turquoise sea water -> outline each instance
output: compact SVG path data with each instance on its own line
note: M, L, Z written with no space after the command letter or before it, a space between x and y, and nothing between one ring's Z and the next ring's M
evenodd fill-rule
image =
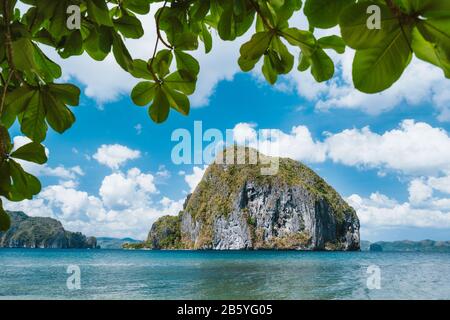
M395 253L347 252L280 252L266 251L232 252L151 251L94 250L0 249L0 299L280 299L450 299L450 253ZM69 265L77 265L80 269L81 290L69 290L66 283L69 276L67 269ZM368 268L371 264L380 268L381 289L371 289L367 288Z

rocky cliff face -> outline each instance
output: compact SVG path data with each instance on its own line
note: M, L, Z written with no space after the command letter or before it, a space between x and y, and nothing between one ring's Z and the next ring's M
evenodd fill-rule
M359 221L354 209L347 204L332 187L310 169L298 162L288 159L279 159L279 170L275 176L261 176L261 165L235 165L213 164L208 168L202 180L194 192L186 201L184 210L177 217L180 227L179 239L182 247L189 249L215 249L219 250L238 249L288 249L311 250L359 250ZM156 233L149 232L153 242L161 242Z
M11 219L11 228L6 232L0 232L0 247L13 248L97 248L96 238L92 237L87 237L78 232L74 233L65 230L60 222L54 219L41 217L30 217L22 212L8 212Z
M176 216L164 216L157 220L152 226L150 231L146 242L151 248L156 249L179 249L183 248L183 244L181 242L180 219Z

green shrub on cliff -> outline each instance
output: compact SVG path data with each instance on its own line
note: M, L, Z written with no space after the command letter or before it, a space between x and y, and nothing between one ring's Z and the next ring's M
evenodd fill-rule
M152 226L145 246L154 249L180 249L183 247L181 241L180 220L180 216L163 216L156 221Z

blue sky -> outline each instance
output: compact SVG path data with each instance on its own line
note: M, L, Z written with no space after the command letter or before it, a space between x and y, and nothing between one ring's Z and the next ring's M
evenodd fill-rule
M148 117L146 108L134 106L127 94L136 82L119 69L110 57L103 63L93 63L85 56L63 61L51 55L63 65L66 80L79 85L83 90L81 105L73 110L77 118L75 125L63 135L50 133L45 142L49 155L49 163L43 167L24 164L27 169L38 175L43 183L43 192L31 201L6 204L9 209L23 210L30 215L50 216L61 220L67 229L84 232L89 235L144 238L154 220L165 214L177 214L186 196L198 182L205 167L201 165L174 165L170 154L176 142L171 141L172 132L179 128L193 131L194 121L201 121L204 129L216 128L222 131L232 128L237 139L261 129L278 129L280 146L279 155L305 162L334 187L357 211L362 223L361 238L369 240L431 239L450 240L450 83L438 69L415 60L397 85L381 94L370 96L356 92L351 85L351 52L333 58L338 66L335 79L323 84L316 84L308 73L301 74L296 71L284 77L273 87L262 81L259 71L246 74L239 72L237 62L239 43L218 43L211 55L206 56L200 52L195 53L202 66L197 93L190 98L193 105L189 118L172 111L167 123L155 125ZM129 43L135 57L148 57L148 43L152 41L152 33L140 41ZM25 141L16 127L13 132L18 146Z

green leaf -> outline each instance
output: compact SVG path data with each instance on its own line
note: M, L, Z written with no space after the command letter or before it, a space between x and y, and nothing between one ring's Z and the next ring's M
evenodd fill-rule
M153 76L149 70L149 66L147 62L143 60L139 59L135 59L133 62L133 66L131 71L130 72L135 78L139 78L149 80L154 80Z
M418 29L426 40L434 44L449 55L450 53L450 19L445 19L439 18L441 19L431 19L420 21L417 25Z
M322 49L332 49L336 51L338 53L343 54L345 51L346 46L344 41L339 36L334 35L330 36L323 37L318 40L318 43Z
M317 42L313 35L310 31L306 31L300 30L296 28L286 28L281 31L281 35L292 45L300 48L304 54L309 55L313 54L313 53L316 48Z
M133 62L133 60L120 35L114 32L112 32L113 46L113 53L115 58L117 62L125 71L129 71L132 70Z
M333 27L337 25L339 16L345 7L355 2L352 0L307 0L305 4L304 12L308 19L310 25L314 27L323 28L329 28Z
M272 85L276 83L278 75L276 71L274 69L272 65L271 59L270 59L269 55L265 55L264 58L264 63L262 67L262 72L266 80Z
M60 133L64 132L72 126L75 121L75 117L68 107L66 107L62 100L48 92L44 92L43 97L43 102L46 107L46 118L48 123L56 132Z
M356 88L361 91L367 93L376 93L384 90L388 88L398 80L407 66L410 62L412 55L408 42L409 40L404 37L400 29L395 33L384 43L378 47L361 50L356 52L353 64L353 81ZM411 34L411 30L406 30L407 34Z
M205 49L205 53L209 53L212 49L212 37L210 32L205 24L202 25L202 30L201 37L204 43Z
M436 0L425 0L419 1L415 0L417 1L410 1L412 2L416 2L423 3L423 7L417 10L417 12L420 12L422 16L428 19L431 18L450 18L450 2L448 1Z
M221 16L217 27L218 33L221 39L226 40L234 40L236 37L236 29L234 17L233 7L232 5L228 5L226 9L224 11Z
M281 41L279 37L274 37L271 44L271 51L269 57L278 74L287 74L292 70L294 62L294 57L288 50L285 44Z
M54 96L61 100L64 103L68 105L74 106L78 106L79 105L79 101L80 95L81 93L79 88L71 84L62 84L50 83L52 84L48 84L49 92Z
M343 39L347 45L355 49L366 49L376 47L380 45L390 38L393 33L396 33L400 26L397 18L386 5L381 5L374 1L367 1L348 6L342 13L340 17L340 22L341 34ZM368 29L367 22L370 16L366 13L369 6L375 4L381 9L381 29Z
M246 72L250 71L254 68L256 64L259 60L259 58L257 59L251 60L247 60L241 57L238 59L238 63L242 71Z
M142 25L139 19L133 16L129 15L123 15L118 19L114 20L114 24L117 28L122 34L124 36L127 38L137 39L141 38L144 34L144 29L143 31Z
M7 94L5 104L5 108L1 118L1 121L9 128L14 122L17 116L25 110L28 105L30 100L34 93L34 91L32 87L25 85L24 86L17 88L13 91Z
M171 51L167 49L164 49L159 51L156 55L154 59L150 59L148 63L149 69L151 65L151 68L158 76L162 78L164 77L169 73L171 64L173 59L173 55Z
M415 28L412 34L412 44L411 44L415 54L418 58L433 64L443 69L444 73L447 78L450 78L450 55L448 51L447 52L440 47L432 43L427 41L418 30L419 29Z
M112 26L113 26L113 24L110 17L108 8L106 2L103 0L88 0L90 1L86 1L87 9L89 17L99 25Z
M282 29L288 27L288 21L292 16L295 11L299 11L301 9L302 5L302 1L300 0L288 0L290 1L282 0L284 1L279 1L276 11L277 22L276 24L278 28Z
M170 106L169 102L165 94L162 89L158 87L155 92L155 97L152 104L149 109L149 114L152 120L157 123L162 123L167 120L169 114Z
M298 70L301 72L303 72L310 68L311 66L311 62L310 58L304 55L305 54L300 54L300 58L299 56L300 61L298 66Z
M5 210L4 211L2 201L0 198L0 230L1 232L5 232L9 229L11 225L11 221L9 216Z
M35 59L35 48L33 43L27 38L22 37L12 42L12 46L14 54L14 59L15 67L19 70L24 72L28 72L31 70L37 70Z
M84 47L86 51L94 60L101 61L105 59L110 52L113 40L112 39L110 31L108 27L100 26L102 27L94 27L89 30L89 35L84 42Z
M69 36L65 39L64 47L62 51L58 52L62 58L67 58L73 56L81 55L83 52L83 41L81 33L79 30L74 30L76 31L71 32Z
M122 0L122 5L127 9L138 14L145 15L149 13L150 9L150 1L134 0Z
M30 199L41 191L41 185L38 179L32 175L24 171L21 165L14 161L11 158L8 162L9 166L9 170L11 175L12 183L8 199L12 201L21 201L25 199Z
M183 70L191 74L193 78L196 78L199 73L200 69L200 66L198 62L195 58L188 54L179 50L175 50L174 52L177 64L178 71L179 70Z
M319 48L314 53L310 58L311 68L311 72L316 81L321 82L326 81L332 78L334 74L335 69L334 68L334 64L331 58L326 54L324 50Z
M58 39L68 33L69 31L67 27L67 9L70 4L69 1L65 0L60 0L56 2L58 2L58 6L56 7L55 12L50 22L49 30L52 35Z
M8 197L10 193L12 182L10 175L9 165L7 161L4 161L0 162L0 195L3 196Z
M134 103L139 106L144 106L148 104L153 100L155 95L156 83L147 81L145 82L141 82L136 85L133 89L131 93L131 97Z
M395 0L403 12L414 15L418 13L425 18L435 18L450 17L450 2L441 0Z
M185 32L177 34L176 34L173 42L173 46L177 49L182 50L196 50L198 47L198 37L195 33L188 31L190 32Z
M22 133L35 142L42 142L45 138L47 130L47 125L45 122L45 115L46 117L45 107L42 102L41 96L39 92L35 91L29 101L28 105L25 110L22 117L21 122L21 129Z
M254 34L250 40L242 45L240 49L241 58L245 60L253 60L258 59L265 53L269 46L273 36L273 33L269 32L259 32Z
M10 152L12 148L11 139L7 128L1 124L0 125L0 136L2 140L1 139L0 143L4 144L2 148L5 153L9 153ZM4 157L4 154L3 155Z
M193 94L195 91L196 83L196 79L192 77L189 73L185 72L181 70L171 74L164 79L164 83L168 85L171 89L177 90L189 95Z
M33 44L34 48L34 61L36 62L36 66L37 70L41 76L45 81L52 81L61 77L62 73L61 67L57 64L50 60L41 50L37 45Z
M202 21L206 16L210 8L210 0L204 0L200 1L195 1L191 7L189 13L192 19L196 21Z
M39 164L43 164L47 162L47 157L45 152L45 148L39 143L31 142L17 149L16 151L12 152L10 156L17 159L21 159L27 161Z
M168 86L164 85L162 89L166 96L170 106L179 112L184 115L189 115L190 105L188 97L184 94L172 89Z

